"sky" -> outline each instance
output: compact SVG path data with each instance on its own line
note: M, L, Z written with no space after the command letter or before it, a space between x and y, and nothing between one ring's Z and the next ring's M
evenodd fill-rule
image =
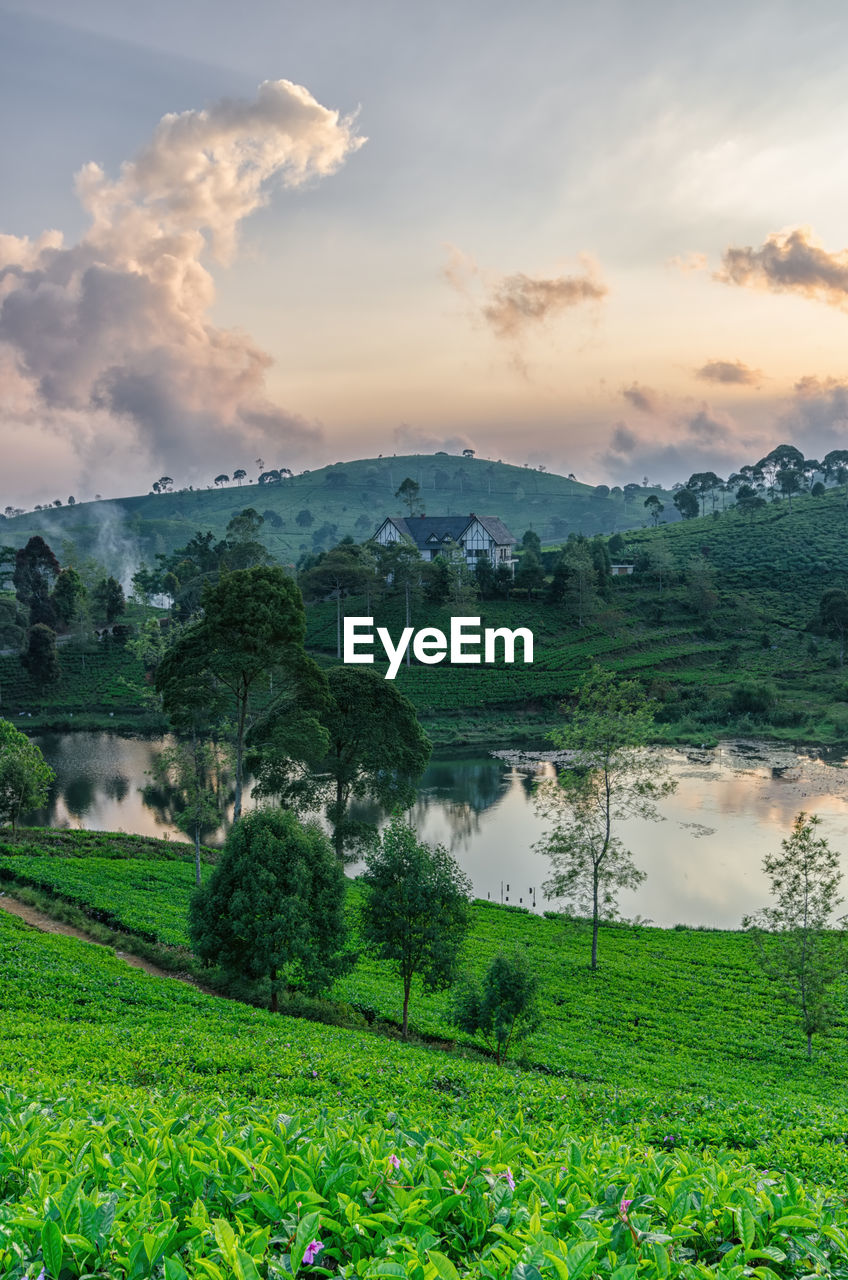
M527 0L430 0L425 6L394 0L144 0L0 0L0 506L145 492L161 474L197 486L238 468L307 468L367 455L475 448L479 456L552 469L592 483L672 483L705 468L726 475L787 441L814 458L848 445L848 136L848 9L836 2L695 5L677 0Z

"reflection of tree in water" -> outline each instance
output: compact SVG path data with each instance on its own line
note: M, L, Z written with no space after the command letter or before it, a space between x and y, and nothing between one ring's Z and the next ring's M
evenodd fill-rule
M123 775L117 774L105 780L103 786L104 794L109 798L115 800L120 803L125 799L129 792L129 780Z
M73 817L81 819L89 812L94 805L96 796L96 786L94 780L86 775L76 775L64 784L62 797L69 814Z
M158 773L154 762L154 769L149 775L152 780L139 789L144 805L153 812L159 825L178 826L177 819L186 807L186 795L166 777ZM201 827L201 840L207 842L213 837L225 835L228 827L227 816L233 805L235 796L235 783L232 770L223 763L223 759L219 757L215 775L209 782L216 792L218 808L218 820L215 824ZM245 776L245 794L248 794L250 778Z
M480 761L434 761L425 772L413 812L415 825L420 827L430 808L435 805L441 809L452 833L452 843L460 843L468 840L480 830L480 816L496 805L502 799L505 789L505 771L502 762L490 759Z

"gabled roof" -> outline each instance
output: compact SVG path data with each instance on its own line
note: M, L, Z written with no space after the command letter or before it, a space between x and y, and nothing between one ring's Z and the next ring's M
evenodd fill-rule
M484 528L497 546L514 545L516 541L504 524L496 517L472 515L464 515L392 517L386 517L401 533L409 537L420 550L431 546L434 538L441 542L448 538L458 543L470 524L476 519ZM382 528L385 521L378 527Z

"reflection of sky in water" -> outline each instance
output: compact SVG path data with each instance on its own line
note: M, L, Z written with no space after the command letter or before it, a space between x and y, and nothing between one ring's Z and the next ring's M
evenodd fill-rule
M649 823L633 820L621 825L621 834L649 878L638 890L621 896L621 908L626 917L641 916L663 925L682 923L737 927L743 915L766 903L767 885L760 866L766 853L776 852L800 809L822 817L821 831L842 854L848 872L848 769L810 757L799 757L786 748L755 744L726 744L715 751L660 753L678 782L678 791L660 805L664 821ZM523 761L513 765L489 758L481 760L435 760L425 775L412 817L424 840L446 844L469 875L479 896L505 900L526 905L535 886L538 909L552 905L543 899L540 886L549 873L548 860L531 848L545 833L532 804L533 776L552 776L552 764ZM46 735L37 741L59 776L50 808L36 819L54 824L184 838L163 813L145 804L140 794L160 743L105 734Z

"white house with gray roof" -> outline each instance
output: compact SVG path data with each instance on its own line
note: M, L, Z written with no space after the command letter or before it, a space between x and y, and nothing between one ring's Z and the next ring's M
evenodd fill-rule
M373 536L373 540L382 545L388 545L405 539L411 540L424 560L431 561L455 544L463 550L468 565L472 568L481 557L487 556L495 569L504 565L514 570L515 559L512 552L517 540L497 517L471 515L387 517Z

